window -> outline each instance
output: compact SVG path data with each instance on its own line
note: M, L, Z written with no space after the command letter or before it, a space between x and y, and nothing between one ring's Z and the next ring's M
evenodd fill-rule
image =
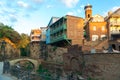
M120 22L120 17L117 21L118 25Z
M117 22L117 18L115 18L114 21L115 25Z
M102 31L106 30L105 29L105 26L102 26Z
M34 37L31 38L34 39Z
M106 37L106 35L101 35L101 40L104 40Z
M92 35L92 41L94 41L98 40L98 35Z
M88 14L88 18L90 18L90 14Z
M93 30L96 31L96 26L93 26Z

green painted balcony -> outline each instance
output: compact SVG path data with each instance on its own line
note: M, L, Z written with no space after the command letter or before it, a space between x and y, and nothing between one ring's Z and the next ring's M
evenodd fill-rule
M61 34L63 35L60 35L51 39L51 41L50 39L51 43L57 42L62 40L67 39L67 38L66 34Z
M66 24L64 24L60 26L51 31L50 30L50 34L53 34L59 32L59 31L67 29L67 28Z

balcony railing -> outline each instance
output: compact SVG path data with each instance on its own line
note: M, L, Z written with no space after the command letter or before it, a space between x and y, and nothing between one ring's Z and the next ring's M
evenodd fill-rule
M33 34L30 36L40 36L40 34Z
M63 40L63 39L67 39L67 38L66 34L64 34L51 38L51 43L52 43Z
M115 26L120 25L120 22L111 22L110 24L111 26L115 25L117 25Z
M120 34L120 31L118 30L116 31L112 31L109 33L114 34Z
M53 34L65 29L67 29L66 25L64 24L58 27L53 30L50 31L50 34Z
M39 39L32 39L31 42L38 42L42 40Z

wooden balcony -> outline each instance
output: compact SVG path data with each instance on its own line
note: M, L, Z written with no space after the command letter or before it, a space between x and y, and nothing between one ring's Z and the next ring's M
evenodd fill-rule
M120 24L120 22L111 22L110 25L113 26L119 26Z
M50 44L51 43L57 42L62 40L67 39L67 38L66 34L64 34L51 38L50 42L51 40Z
M67 28L66 24L64 24L60 26L55 28L49 32L51 33L49 34L53 34L65 29L67 29Z

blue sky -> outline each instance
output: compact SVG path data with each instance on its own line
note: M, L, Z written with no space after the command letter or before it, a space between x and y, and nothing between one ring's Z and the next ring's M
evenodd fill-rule
M0 0L0 22L1 22L7 25L11 26L17 31L20 33L25 33L30 34L31 29L34 29L42 27L46 27L48 25L49 21L53 16L57 17L61 17L67 15L67 14L82 17L84 18L84 6L88 4L90 4L94 7L92 8L93 12L93 15L98 14L103 15L101 16L106 16L108 11L113 11L119 8L120 8L120 0Z

